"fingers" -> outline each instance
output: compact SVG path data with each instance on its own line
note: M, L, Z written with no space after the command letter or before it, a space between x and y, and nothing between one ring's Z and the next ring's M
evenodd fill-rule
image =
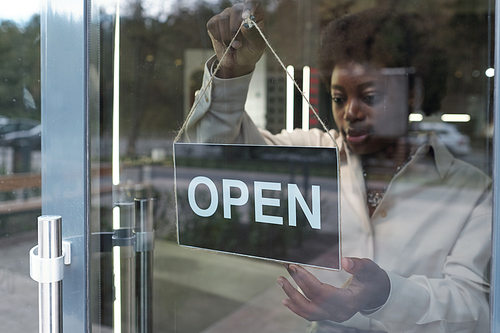
M257 19L257 15L261 15L261 12L263 12L261 5L259 1L251 0L246 0L243 4L243 10L244 18L249 17L247 16L254 15Z
M231 26L230 28L231 20L231 12L232 8L227 8L221 13L216 15L209 20L207 24L207 29L210 36L214 44L215 45L219 43L226 47L228 46L234 35L231 32Z
M242 15L243 10L243 6L241 4L240 6L236 5L232 8L229 21L230 38L232 39L237 33L240 27L243 20ZM240 36L237 36L235 40L231 46L236 49L237 49L242 46L241 45Z
M260 2L255 0L247 0L243 3L243 7L242 18L244 19L249 18L252 14L255 18L255 22L259 22L264 21L265 15L264 9L263 8Z
M376 263L369 259L363 258L342 258L342 266L346 272L350 273L354 276L360 281L372 280L376 275L380 273L382 270Z
M287 279L283 277L279 277L278 282L282 287L289 299L285 299L282 303L293 312L298 315L308 320L315 320L324 319L328 314L315 304L302 295L299 291L295 289Z
M222 44L227 48L242 24L244 18L254 15L256 22L263 31L264 29L264 21L265 13L259 1L248 0L244 3L240 3L226 9L221 13L211 18L207 24L207 29L212 39ZM255 29L249 28L251 29L242 28L243 35L250 43L254 42L258 43L258 47L262 47L261 45L263 42L258 31ZM238 36L235 44L231 45L235 48L239 48L241 46L242 42Z
M219 20L219 15L216 15L210 19L207 23L207 29L208 33L210 36L215 47L216 42L220 42L221 40L221 35L218 22Z
M262 30L264 27L265 16L265 12L262 5L259 1L251 0L247 0L243 5L242 19L246 19L253 16L253 20L257 23ZM247 31L249 34L252 33L257 29L247 28L242 29L244 35Z
M306 270L296 265L285 265L294 280L303 292L304 296L297 290L283 277L278 278L278 282L282 287L289 299L282 302L287 307L292 311L302 317L309 320L332 320L338 322L342 322L352 317L355 313L359 311L359 294L348 289L340 289L330 285L322 283ZM363 307L366 303L361 304Z
M347 320L362 309L374 309L385 303L390 291L390 282L385 271L370 259L342 258L342 265L345 270L353 275L341 289L321 282L304 268L293 264L285 266L303 294L293 287L288 280L283 277L278 277L278 282L282 287L289 299L283 301L283 304L296 314L308 320L322 320L327 319L339 322Z
M242 14L243 8L242 4L237 4L232 7L225 9L219 16L218 22L221 39L219 40L227 47L237 32L243 20L241 16Z
M325 285L318 280L315 276L310 273L305 269L299 266L295 265L289 265L288 270L291 276L297 284L307 298L313 301L318 301L323 302L326 293L322 290L323 288L327 289L331 288L336 289L334 286Z
M373 309L385 303L390 293L390 281L386 272L370 259L348 258L342 258L342 265L347 272L353 274L353 280L345 288L354 294L358 293L363 296L359 304L363 309Z
M286 299L282 301L282 304L297 315L308 320L312 321L314 320L310 314L305 312L298 306L292 301L290 299Z
M311 302L301 294L298 290L294 288L290 282L284 277L278 277L278 282L282 287L285 293L290 299L293 303L298 304L300 304L302 308L308 308L311 304Z
M258 29L241 29L243 20L242 16L251 14L255 16L260 29L263 31L264 23L264 11L260 2L252 0L248 0L243 3L236 4L210 19L207 25L207 29L210 36L219 61L220 66L216 74L220 78L229 78L236 77L247 74L253 71L256 64L262 55L266 46L265 42L261 37Z

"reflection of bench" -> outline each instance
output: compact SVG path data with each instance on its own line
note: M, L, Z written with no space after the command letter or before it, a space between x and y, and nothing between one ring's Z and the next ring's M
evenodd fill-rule
M4 176L0 176L0 191L10 191L22 188L41 188L41 173L20 173L18 174Z
M26 189L41 189L41 173L18 173L11 175L0 175L0 192L15 192L16 198L12 200L2 201L0 200L0 215L5 214L11 214L26 211L41 209L42 203L41 196L26 198L22 192ZM108 181L102 182L103 177L111 176L112 171L111 164L101 164L100 167L92 167L92 179L102 179L98 189L92 185L92 193L111 193L113 187L110 180ZM144 186L146 184L140 183L131 185L140 186L140 185Z
M9 201L0 203L0 214L8 214L26 211L41 209L41 203L42 205L41 197L34 197L25 200L19 201L18 200L14 201Z
M0 176L0 191L4 192L13 191L17 191L30 188L31 189L39 189L41 186L41 173L20 173L18 174ZM11 201L6 201L0 202L0 214L6 214L39 209L41 208L41 196L24 199L22 197Z

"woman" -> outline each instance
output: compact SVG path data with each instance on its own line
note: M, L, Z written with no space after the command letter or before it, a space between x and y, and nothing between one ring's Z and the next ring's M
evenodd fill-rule
M484 332L488 330L488 285L486 271L490 256L491 208L491 180L479 170L455 158L433 134L426 135L425 143L410 136L407 129L409 113L420 108L429 114L439 109L444 92L445 62L441 53L428 42L429 38L417 29L412 16L386 12L369 11L347 16L333 22L325 29L319 51L320 71L332 98L332 112L338 131L330 129L329 134L320 130L285 132L276 135L257 129L244 110L245 99L252 71L266 46L256 28L243 27L222 63L216 79L204 95L189 122L188 139L192 141L310 146L339 146L341 159L341 208L343 272L312 270L312 274L297 265L288 265L288 271L304 294L298 292L285 277L279 277L278 282L288 297L282 303L299 316L315 322L315 329L322 332L355 331L420 332ZM243 20L252 15L263 32L265 17L261 4L255 1L246 1L230 8L211 19L207 26L219 60ZM215 65L216 57L207 62L205 80L206 84Z

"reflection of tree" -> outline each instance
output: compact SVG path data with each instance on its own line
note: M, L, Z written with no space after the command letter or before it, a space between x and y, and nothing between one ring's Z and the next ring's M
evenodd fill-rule
M128 156L135 156L135 145L138 137L157 136L172 138L184 120L183 89L184 53L187 48L212 49L206 30L206 22L215 14L237 1L221 0L215 4L211 1L199 0L194 5L182 0L177 0L170 13L158 13L153 16L145 13L142 0L130 0L123 12L128 14L121 19L121 95L122 133L126 133L128 140ZM484 91L487 80L484 76L474 79L469 73L478 68L483 75L488 59L488 8L486 0L423 0L418 3L400 0L312 0L308 1L286 0L267 0L262 2L266 8L268 37L284 62L300 68L305 65L315 66L317 44L320 29L327 22L338 16L371 8L383 7L410 13L418 13L426 19L418 24L433 30L432 39L443 47L451 57L449 63L451 68L450 87L455 91L460 90L466 97L472 91L479 94ZM102 72L106 71L106 58L111 56L112 38L109 43L102 43ZM282 74L282 70L276 61L270 60L268 64L268 74ZM466 102L455 105L443 104L448 109L454 108L453 112L466 112ZM110 102L109 94L112 84L102 83L101 96ZM103 24L102 39L111 32L113 24L106 28ZM322 116L330 113L327 101L320 111ZM460 72L465 74L459 79Z
M40 20L37 14L25 25L19 25L11 21L0 21L0 115L12 118L25 118L40 119Z
M182 0L177 0L170 13L157 13L155 17L145 13L143 0L131 0L122 11L128 14L121 17L120 76L120 93L121 132L127 134L127 154L132 157L136 154L136 144L138 137L156 136L173 137L173 133L179 129L184 119L183 63L185 50L189 48L212 49L211 41L206 31L206 24L211 17L238 1L222 0L215 4L210 1L198 0L195 5L189 4ZM101 84L102 107L103 131L109 130L111 109L112 93L112 73L106 71L112 67L112 37L114 24L101 24L101 38L107 42L101 43L102 76L104 80ZM263 1L265 6L276 7L277 1ZM103 16L102 22L107 21ZM268 22L273 22L272 17Z
M155 17L149 16L145 14L142 0L134 0L128 3L126 12L131 14L121 18L121 46L120 55L121 59L120 78L121 99L120 105L122 133L127 133L128 140L127 153L130 157L135 155L135 145L139 135L143 136L163 134L170 135L179 128L183 120L183 64L184 50L188 48L211 48L211 43L206 30L205 23L222 7L232 5L229 1L221 1L219 5L214 5L200 0L194 9L186 6L179 0L173 7L173 11L168 14L167 20L161 20L164 13L160 13Z
M128 131L129 137L127 153L130 157L135 155L135 145L144 113L144 108L146 105L146 99L141 97L145 95L150 85L147 78L152 77L152 67L150 63L154 60L154 54L157 48L156 40L145 34L146 29L143 8L140 0L130 4L133 13L131 18L128 22L126 29L130 46L126 53L132 58L130 62L133 66L127 76L131 76L133 84L129 85L122 85L122 87L129 91L131 96L136 96L132 100L129 106L131 107L129 118L132 125ZM126 55L122 52L121 57L125 60ZM127 102L122 106L127 108ZM142 60L146 60L145 65Z

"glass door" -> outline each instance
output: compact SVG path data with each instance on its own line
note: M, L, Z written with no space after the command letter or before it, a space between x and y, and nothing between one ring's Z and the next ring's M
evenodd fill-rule
M494 4L490 1L422 1L416 4L405 1L298 1L276 0L261 1L255 20L261 24L265 12L265 36L319 115L309 112L299 91L287 89L290 79L267 46L250 76L214 81L207 93L200 92L215 68L212 36L217 41L217 29L207 33L207 22L240 1L51 0L32 3L24 0L11 5L16 11L0 13L0 259L1 323L12 332L34 332L37 326L37 285L29 277L28 251L36 242L36 216L53 213L63 217L62 237L72 245L72 264L64 268L63 293L63 327L66 332L278 332L421 331L488 331L491 245L488 236L492 223L491 186L493 152ZM332 316L309 317L292 306L280 284L297 274L277 262L183 247L178 244L176 215L187 213L175 205L173 143L193 104L202 101L180 141L308 145L325 145L325 141L306 144L287 132L295 127L307 141L328 129L343 147L343 197L347 199L342 207L343 256L369 259L385 272L393 292L374 308L363 308L344 324L337 324ZM404 100L404 133L393 131L405 139L385 138L374 145L401 163L363 152L355 145L370 136L366 127L342 127L341 104L353 97L345 82L359 77L352 64L359 70L370 69L380 85L361 101L373 109L383 98L373 92L400 92L398 101ZM260 246L262 228L251 213L245 213L243 227L210 228L210 224L225 222L222 213L209 220L191 220L189 236L214 244L239 245L237 230L252 230L254 246ZM331 68L318 58L321 32L332 20L339 26L358 26L340 44L335 40L326 56L341 55ZM307 257L307 250L323 244L308 243L293 237L275 240L279 249ZM350 278L343 272L311 268L313 275L325 283L339 287ZM402 297L425 306L398 308L406 316L392 316L386 312ZM176 180L187 183L189 175L206 172L207 163L184 166L188 172ZM241 125L228 122L227 112L240 112ZM221 122L230 126L232 135L220 130ZM323 261L329 253L307 259ZM315 302L319 309L327 309L327 302ZM247 129L256 136L244 137Z
M311 113L297 90L286 89L290 80L268 46L256 65L250 82L216 80L206 94L202 90L215 67L213 41L219 36L227 47L237 24L222 38L222 18L231 21L240 14L218 14L241 1L93 1L92 7L99 19L97 54L98 84L90 132L100 138L91 142L92 172L90 241L99 239L98 253L90 251L91 326L122 332L132 331L148 318L140 332L280 332L368 330L379 331L403 330L423 331L487 329L489 322L489 233L491 229L491 188L493 141L493 3L489 1L422 1L417 4L400 1L261 1L260 11L265 12L265 35L319 115ZM414 301L423 295L439 303L440 307L425 307L417 314L406 306L407 315L391 319L385 311L359 312L345 324L312 319L313 324L281 304L288 297L275 279L282 276L292 279L286 269L279 263L185 248L177 244L177 227L175 205L173 156L173 142L198 94L200 103L181 140L194 143L264 143L307 145L324 130L332 130L348 159L343 185L358 187L359 193L344 192L346 200L342 222L344 256L370 259L386 272L394 289L397 282L415 287ZM372 65L384 83L362 102L371 107L399 91L399 111L369 127L344 127L341 118L336 118L343 102L347 103L347 88L333 80L351 64ZM131 238L138 239L136 199L151 200L154 243L148 267L142 266L141 251L131 247ZM202 222L192 221L191 236L213 244L238 239L239 234L230 228L207 228L216 218ZM347 28L342 42L330 40L332 50L321 53L321 32L333 21ZM364 141L372 132L382 138L375 146L391 156L381 163L380 155L356 149L356 144ZM350 274L310 269L321 281L340 287ZM457 179L479 176L474 184L447 183L450 173L469 170L471 175L458 174ZM476 267L459 259L467 238L471 255L479 260ZM286 251L302 252L318 244L302 244L288 238ZM146 313L138 300L148 287L152 289ZM204 163L187 167L191 173L204 173ZM438 288L448 277L464 282ZM219 26L208 33L207 25L213 16ZM454 230L450 239L436 237L449 228ZM460 214L461 228L449 219L460 210ZM231 122L228 113L243 111L237 121ZM456 187L462 186L465 201L461 204ZM278 134L298 127L301 134ZM323 58L335 56L340 58L326 65ZM386 296L386 309L397 304ZM150 277L145 286L139 279L145 274ZM406 229L409 219L418 230ZM469 233L468 229L481 230L481 236ZM102 246L111 234L111 247ZM473 294L473 305L463 301ZM418 164L417 151L425 157ZM253 214L243 218L255 223ZM446 202L444 192L454 198ZM426 224L436 218L440 224ZM429 264L439 256L438 265ZM474 205L465 202L474 196Z
M94 174L91 184L98 186L92 192L92 235L100 234L101 250L105 235L113 234L115 238L135 236L137 242L141 232L151 232L154 228L154 248L149 252L123 246L91 254L91 320L93 327L100 327L118 332L200 332L214 330L244 331L243 322L260 317L259 322L271 325L278 318L280 328L305 329L307 322L281 307L281 293L275 279L283 273L283 266L277 263L187 249L177 245L173 163L172 159L174 139L202 81L203 64L213 53L211 43L205 27L210 17L224 8L230 2L196 2L94 1L100 19L99 70L99 111L90 118L100 120L94 132L99 134L99 141L92 142L94 150L98 145L99 155L91 162L101 169ZM139 221L140 208L137 203L139 199L151 202L151 229L140 230ZM257 105L265 105L267 78L263 75L253 87ZM131 222L130 213L135 199L135 225ZM218 234L207 234L207 239L218 239ZM265 112L261 109L258 114L264 122ZM144 261L144 254L153 256L149 262ZM266 64L262 63L261 72L265 72ZM255 313L247 318L248 311Z

